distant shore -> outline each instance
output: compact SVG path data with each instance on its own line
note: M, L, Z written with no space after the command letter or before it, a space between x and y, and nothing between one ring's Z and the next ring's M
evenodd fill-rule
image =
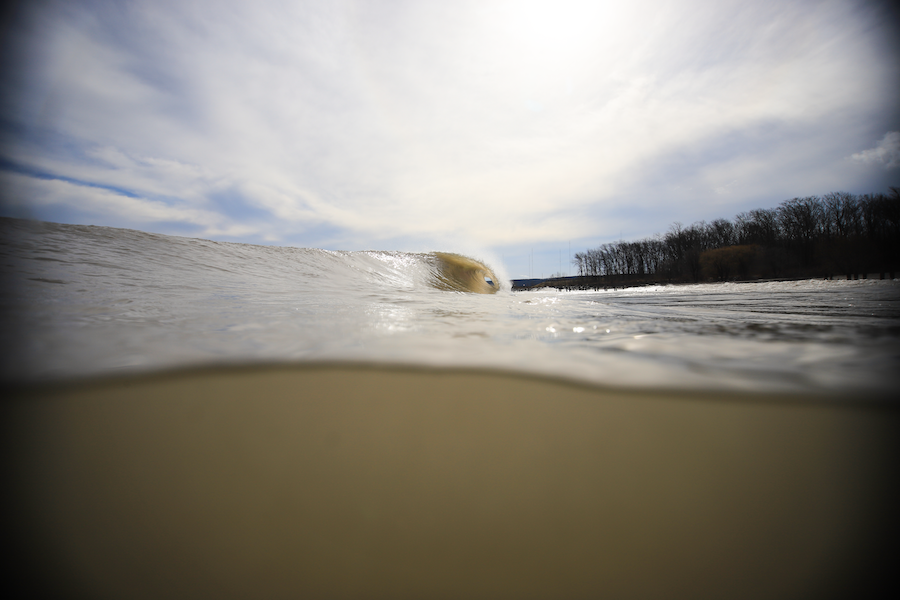
M523 291L550 288L560 291L620 289L656 285L687 285L699 283L723 283L723 281L708 280L696 281L678 279L670 280L655 277L620 275L613 276L580 276L520 279L510 281L512 291ZM838 276L816 273L774 278L770 277L762 278L731 279L727 282L738 283L760 283L778 281L800 281L812 279L841 280L894 279L897 274L893 272L883 272L879 273L854 273Z

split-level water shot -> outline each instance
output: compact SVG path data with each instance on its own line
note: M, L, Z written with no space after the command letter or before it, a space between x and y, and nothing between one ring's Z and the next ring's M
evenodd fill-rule
M870 0L747 2L558 0L254 2L71 0L9 3L0 13L0 425L10 588L32 598L837 598L869 595L891 581L896 533L900 368L900 21L893 3Z

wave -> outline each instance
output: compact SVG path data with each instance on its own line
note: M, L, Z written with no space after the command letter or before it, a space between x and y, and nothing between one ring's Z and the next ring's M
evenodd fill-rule
M437 289L455 291L482 293L496 293L499 288L499 282L490 268L475 260L462 255L438 252L427 255L429 264L434 269L430 284Z
M486 294L493 294L501 289L500 281L490 267L475 259L459 254L444 252L416 253L392 252L351 252L342 254L353 263L363 257L371 257L383 262L390 272L389 278L394 279L396 283L406 286L418 287L422 286L433 289L447 291Z
M63 282L75 272L112 279L156 279L159 284L195 284L201 279L212 285L256 282L267 287L273 281L301 286L307 293L312 291L341 293L353 288L360 292L425 289L484 294L496 293L503 287L492 268L474 258L450 252L413 253L396 251L335 251L312 248L265 246L162 235L109 227L70 225L1 218L0 231L7 245L0 255L10 254L21 262L19 271L35 280L59 279ZM54 262L55 267L36 265L48 261Z

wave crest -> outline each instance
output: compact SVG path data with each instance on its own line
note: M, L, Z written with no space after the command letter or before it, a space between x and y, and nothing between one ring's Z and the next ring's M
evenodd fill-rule
M499 289L499 281L491 269L485 265L468 257L451 253L435 252L428 255L430 265L433 269L430 283L435 288L444 290L470 292L486 294L496 293Z

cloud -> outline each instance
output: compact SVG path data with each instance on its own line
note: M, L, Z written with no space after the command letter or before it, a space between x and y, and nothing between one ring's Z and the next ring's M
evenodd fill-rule
M112 221L121 226L132 226L150 223L174 223L191 226L198 234L212 236L244 236L258 233L254 228L232 223L216 212L174 206L158 201L133 196L113 190L56 179L47 179L9 172L0 172L0 187L4 190L13 208L18 202L32 211L43 211L61 207L77 207L79 213L90 218Z
M401 238L415 245L465 239L493 247L667 229L675 211L679 220L727 216L764 197L773 205L787 197L840 189L863 192L872 183L844 163L851 149L865 147L865 132L893 130L896 66L879 41L887 36L876 15L851 2L724 2L639 0L628 4L579 1L313 2L162 1L150 3L89 2L39 3L19 30L21 67L1 81L8 100L0 154L16 173L37 176L42 201L27 200L42 218L65 213L100 224L129 221L163 233L173 223L219 237L353 249L377 247Z
M885 135L876 147L851 155L852 159L862 163L882 166L886 170L891 170L900 167L900 132L896 131L892 131L885 134Z

